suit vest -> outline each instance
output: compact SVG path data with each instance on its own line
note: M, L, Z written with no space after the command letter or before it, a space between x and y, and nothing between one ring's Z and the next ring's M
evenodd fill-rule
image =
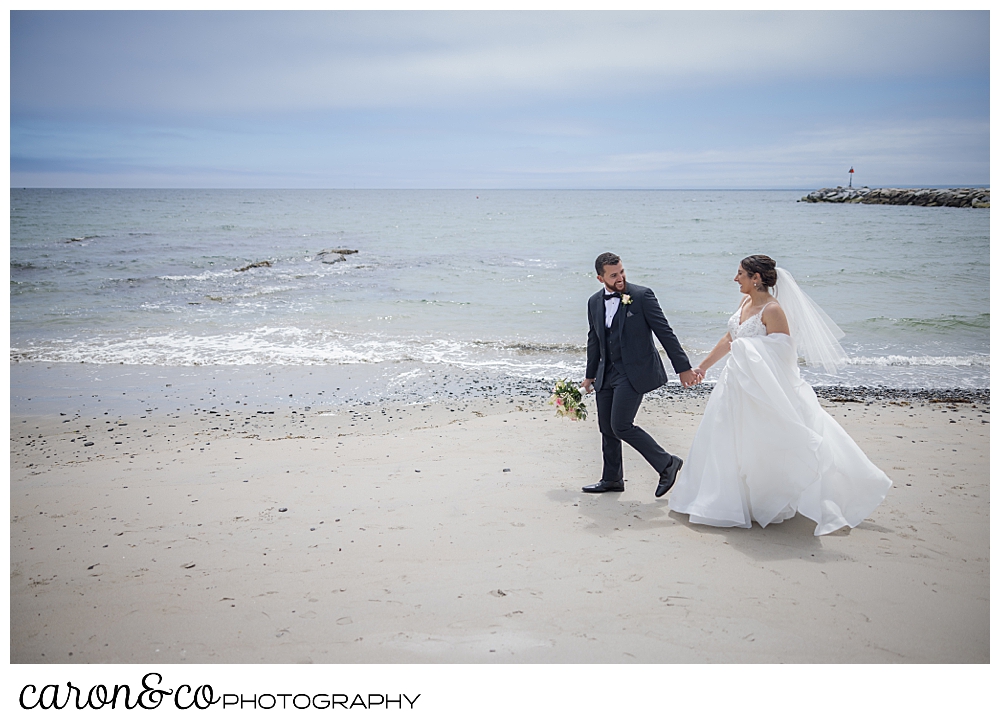
M622 335L623 321L626 315L626 311L624 303L620 303L618 309L613 318L611 327L605 327L605 334L606 348L608 356L607 362L611 364L620 363L622 359L621 348L621 339Z

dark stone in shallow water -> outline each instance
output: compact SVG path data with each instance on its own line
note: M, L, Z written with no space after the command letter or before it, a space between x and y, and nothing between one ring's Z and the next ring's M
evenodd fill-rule
M240 268L234 269L234 271L240 272L244 272L254 268L263 267L268 267L273 266L271 262L267 260L262 261L254 262Z
M316 258L323 263L331 264L347 260L346 259L346 255L356 254L359 251L355 249L325 249L327 250L322 250L316 254Z

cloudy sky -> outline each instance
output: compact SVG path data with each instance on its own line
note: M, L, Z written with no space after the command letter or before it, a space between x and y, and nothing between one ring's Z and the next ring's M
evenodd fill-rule
M956 185L989 183L989 16L987 12L658 12L11 12L11 186L128 187L409 188L813 188L847 182L848 167L855 166L855 185Z

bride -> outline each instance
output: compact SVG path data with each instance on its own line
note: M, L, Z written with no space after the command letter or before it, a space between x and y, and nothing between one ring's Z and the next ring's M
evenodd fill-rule
M846 363L846 355L837 340L844 332L799 288L790 274L765 255L753 255L742 260L735 279L745 296L740 307L728 322L728 332L694 371L700 380L710 366L731 353L709 399L686 462L670 494L669 509L689 515L692 523L750 528L753 520L764 526L791 518L798 512L816 522L816 536L859 525L883 500L892 483L867 457L835 420L821 408L811 387L801 379L798 367L799 352L809 364L819 363L832 372Z

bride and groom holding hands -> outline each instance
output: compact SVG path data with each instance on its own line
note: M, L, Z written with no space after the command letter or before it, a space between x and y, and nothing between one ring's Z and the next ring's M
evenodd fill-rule
M743 259L734 278L745 297L729 321L727 332L698 366L694 368L670 327L652 290L627 282L621 258L607 251L596 258L595 269L603 287L588 300L588 335L585 392L595 391L603 457L602 480L582 489L589 493L623 492L622 442L630 444L660 475L654 495L658 498L670 491L669 509L689 515L692 523L750 528L753 520L764 526L802 514L816 522L815 536L858 525L884 498L892 482L821 407L811 387L800 378L798 356L833 371L847 362L838 340L844 333L769 256L755 255ZM634 421L644 394L664 385L668 378L652 338L659 340L684 388L701 383L708 368L730 354L710 397L686 461L666 451Z

